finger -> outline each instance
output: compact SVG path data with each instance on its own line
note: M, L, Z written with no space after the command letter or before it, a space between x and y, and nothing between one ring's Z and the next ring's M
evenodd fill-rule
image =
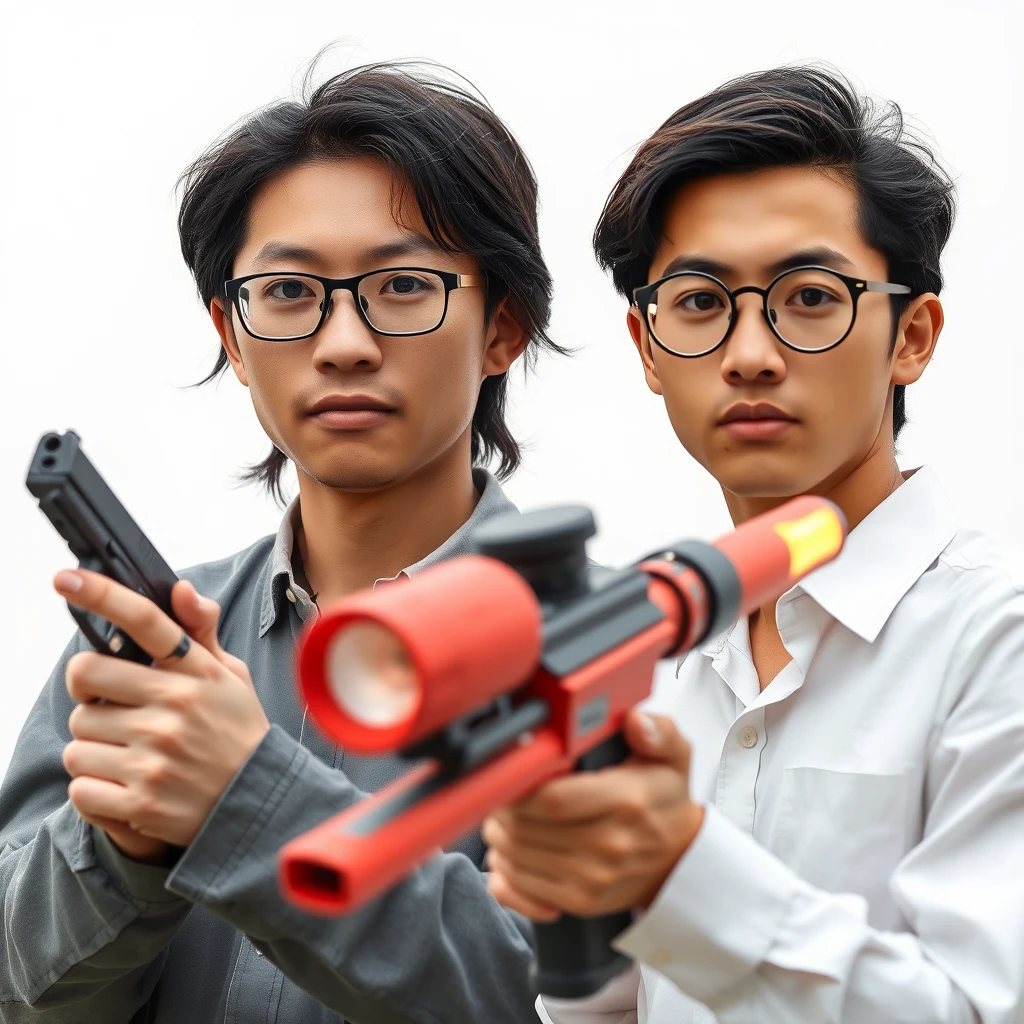
M96 815L84 813L76 807L76 810L81 818L86 821L109 833L114 833L113 837L116 841L117 835L125 831L125 833L134 831L126 822L122 822L100 815Z
M485 862L490 865L495 862L492 857L545 875L551 878L558 878L558 863L569 855L568 851L562 852L543 847L535 847L527 843L523 843L493 823L484 838L490 847L485 856Z
M248 668L241 659L224 650L219 641L218 630L221 608L217 602L198 593L190 581L180 581L172 591L171 599L176 616L192 638L205 647L217 660L234 674L252 685Z
M526 869L520 869L494 851L489 851L491 868L494 874L500 877L508 888L520 898L524 898L542 906L556 908L560 910L569 909L567 903L576 905L569 887L564 881L551 879L537 875Z
M575 849L569 836L576 834L579 828L593 828L593 824L578 826L544 823L521 817L514 811L504 809L493 814L484 822L481 832L483 840L488 847L492 847L507 855L513 849L524 844L549 853L569 853Z
M132 837L138 838L140 834L127 823L115 820L101 815L97 815L84 812L77 805L75 809L79 816L83 820L107 833L117 846L126 841L130 841Z
M109 780L84 775L72 779L68 787L69 799L83 818L107 818L121 822L126 822L131 819L134 808L134 799L128 789L124 786Z
M649 762L654 761L672 765L682 772L688 773L690 761L690 744L679 732L672 720L666 716L648 714L633 708L626 717L623 732L634 755Z
M557 779L538 788L535 792L513 807L517 820L546 823L577 824L594 823L606 817L623 813L632 814L641 810L646 801L647 788L650 783L651 765L634 763L588 772L581 772Z
M149 864L162 865L166 862L168 845L165 841L150 836L134 828L130 824L101 816L85 814L76 808L80 818L105 832L124 855Z
M176 617L192 638L220 660L231 657L223 649L220 644L217 631L220 613L220 607L216 601L200 595L190 581L183 580L174 585L171 594L172 606Z
M593 822L551 825L527 820L516 820L508 829L494 823L482 834L486 844L515 863L529 867L548 877L561 877L566 871L576 871L581 856L593 861L601 860L614 864L629 854L634 844L630 841L636 832L628 820L605 817Z
M72 777L87 776L106 780L124 785L127 781L129 774L128 760L130 755L127 747L92 741L75 739L65 746L62 756L65 768Z
M182 627L173 620L148 598L98 573L80 569L59 571L54 581L55 588L69 602L105 619L130 637L157 662L168 661L182 640ZM200 645L193 644L187 654L173 661L173 666L191 674L200 674L211 665L211 655Z
M128 744L138 733L138 708L126 707L109 702L105 703L88 702L76 704L69 718L68 725L72 736L79 740L89 740L111 744Z
M518 820L557 821L589 821L604 813L607 808L606 793L598 778L604 771L573 774L544 784L512 808Z
M531 920L542 923L551 923L557 920L562 915L558 909L531 899L514 889L501 875L491 874L488 879L487 886L489 892L496 901L508 908L521 914Z
M168 674L151 667L86 650L75 655L69 661L65 673L68 692L74 700L83 703L101 699L112 701L119 705L138 707L153 702L168 684Z
M512 865L517 871L526 871L554 882L577 870L579 863L579 851L555 850L545 846L538 846L528 842L516 841L505 844L497 844L491 847L487 856L487 863L492 864L491 855L496 859L500 858L502 863Z

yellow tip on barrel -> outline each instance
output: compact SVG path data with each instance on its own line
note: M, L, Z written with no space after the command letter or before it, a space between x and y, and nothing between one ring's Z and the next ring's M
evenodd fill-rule
M837 513L829 508L821 508L796 520L776 523L773 529L786 544L790 553L790 576L795 579L802 577L812 570L829 561L838 554L844 544L844 530Z

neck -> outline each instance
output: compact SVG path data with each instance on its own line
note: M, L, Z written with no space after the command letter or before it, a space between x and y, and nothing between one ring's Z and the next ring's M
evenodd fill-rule
M321 607L357 590L372 586L377 579L391 578L434 551L470 518L478 498L472 478L468 444L458 443L441 458L405 480L380 490L359 492L327 487L298 471L301 520L297 541L304 571Z
M877 439L868 454L852 467L842 467L815 487L805 492L830 499L842 509L851 530L904 482L896 461L891 437ZM780 506L797 495L773 497L740 495L724 492L731 517L737 525L757 515Z
M850 531L904 482L896 461L892 436L878 438L869 453L851 468L845 466L811 490L804 492L828 498L843 509ZM752 655L762 691L792 657L780 638L775 616L776 604L772 599L748 617ZM797 495L782 497L761 497L741 496L725 492L726 501L734 523L738 524L781 505Z

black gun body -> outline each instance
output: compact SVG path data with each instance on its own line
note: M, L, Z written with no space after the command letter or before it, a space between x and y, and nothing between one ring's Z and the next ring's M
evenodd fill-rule
M125 509L82 450L79 437L71 430L63 434L49 433L41 438L29 468L26 483L29 490L38 500L41 509L78 559L80 567L101 573L150 599L173 618L170 593L178 578ZM98 651L148 664L153 660L128 637L104 621L69 604L69 608L85 635Z

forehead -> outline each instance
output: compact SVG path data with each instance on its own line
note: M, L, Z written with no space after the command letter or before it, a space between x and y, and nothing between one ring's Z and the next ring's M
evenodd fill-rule
M726 264L743 274L755 274L791 253L824 245L837 250L866 272L874 273L885 267L884 257L865 243L858 226L858 198L853 185L826 171L802 166L715 175L682 186L667 204L662 223L662 239L652 261L650 281L673 259L682 255L702 256Z
M249 211L246 235L236 260L239 264L253 257L269 239L283 239L321 253L328 262L347 262L359 252L411 234L429 235L412 190L382 160L357 156L301 164L274 177L262 186Z

